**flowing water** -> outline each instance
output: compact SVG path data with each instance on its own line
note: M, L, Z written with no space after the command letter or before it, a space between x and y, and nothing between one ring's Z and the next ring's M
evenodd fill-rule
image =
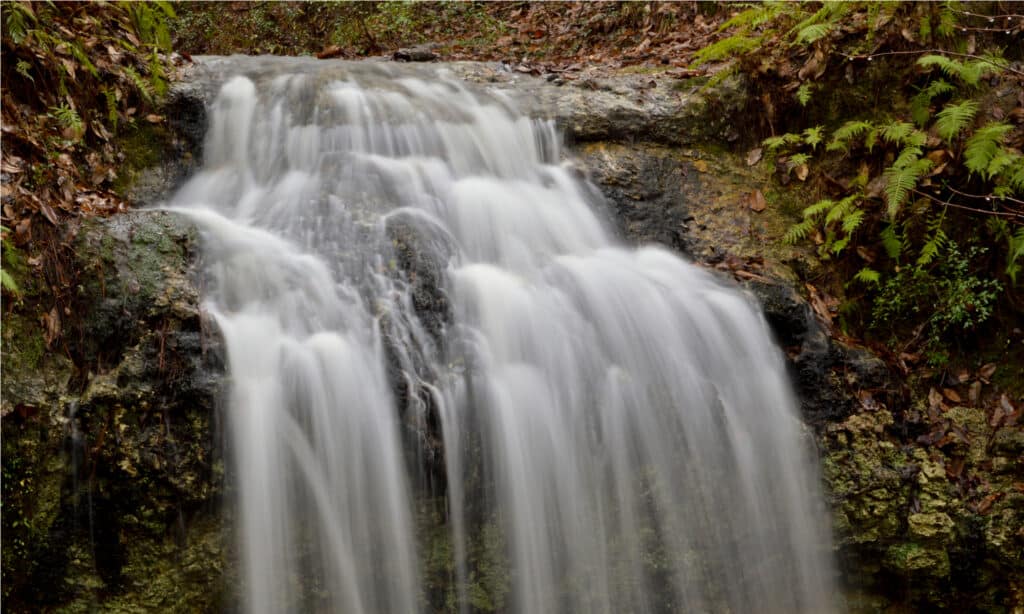
M489 609L516 612L827 612L835 609L828 535L810 454L779 354L755 303L711 274L660 248L627 249L610 232L588 187L566 163L553 121L523 117L500 93L468 88L439 67L255 59L230 64L211 108L202 169L170 202L201 225L210 279L206 305L224 333L230 373L231 474L235 485L246 611L402 612ZM440 499L448 549L440 549L447 575L440 602L426 589L424 502Z

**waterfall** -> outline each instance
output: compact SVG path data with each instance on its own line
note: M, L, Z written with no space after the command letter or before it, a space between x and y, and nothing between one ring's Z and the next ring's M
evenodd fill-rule
M223 333L229 367L230 480L235 484L244 605L248 612L333 611L356 613L487 610L476 597L482 574L491 569L502 601L492 609L533 614L564 612L826 612L836 610L830 540L813 460L779 352L754 301L714 275L658 247L625 248L602 220L602 204L568 163L553 121L522 116L501 93L459 82L442 67L256 58L230 60L210 113L202 168L169 203L194 219L202 230L209 281L205 304ZM451 571L444 603L431 602L424 589L422 508L439 497ZM498 546L497 563L481 561L483 530Z

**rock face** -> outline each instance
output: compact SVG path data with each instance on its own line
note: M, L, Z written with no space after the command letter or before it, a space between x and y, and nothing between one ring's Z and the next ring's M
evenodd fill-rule
M723 149L738 136L734 118L744 99L743 82L732 81L708 94L689 82L637 74L551 81L492 65L460 63L447 68L467 80L497 88L535 115L556 119L571 142L579 170L604 199L606 216L628 242L659 242L735 279L760 302L789 363L807 421L817 437L850 608L857 611L941 609L1000 612L1024 605L1024 434L973 407L937 405L905 393L885 363L866 350L834 340L797 273L807 268L807 255L778 241L799 209L800 193L771 190L769 171ZM53 319L43 294L5 311L3 331L3 595L6 610L215 611L230 603L235 580L223 498L227 492L216 408L224 372L216 335L200 310L196 236L192 229L169 213L141 212L83 223L74 237L78 292L74 307L62 314L67 352L48 351L41 324ZM157 202L198 159L212 75L230 68L214 60L196 68L196 80L176 87L169 116L178 147L126 189L140 202ZM443 254L445 245L425 245L396 219L389 231L397 245L402 270L416 272L415 306L430 329L442 327L449 305L436 283L442 271L421 253ZM426 587L444 601L448 542L435 530L423 548ZM477 611L501 611L503 568L480 571L483 589L473 591ZM944 433L925 433L913 416L933 411L943 415ZM483 524L469 546L500 552L500 541ZM751 207L760 193L768 207ZM922 444L948 436L947 445Z
M119 610L186 611L217 609L225 586L226 534L222 526L223 465L215 408L223 370L214 338L203 329L194 274L195 232L168 213L134 212L119 217L85 222L77 231L74 266L81 270L75 308L63 315L70 359L54 352L31 353L37 331L27 324L28 314L5 315L3 400L4 554L3 560L5 609L23 612L58 606L70 611Z

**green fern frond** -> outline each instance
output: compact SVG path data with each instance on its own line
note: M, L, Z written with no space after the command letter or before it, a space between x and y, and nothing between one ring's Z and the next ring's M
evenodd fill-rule
M880 234L881 243L889 258L898 261L903 251L904 246L903 239L900 234L898 225L895 223L891 223L882 230Z
M832 29L833 25L829 23L807 25L796 34L795 42L806 46L828 35Z
M790 156L787 162L787 170L792 170L797 167L806 164L811 160L811 155L804 153L798 153Z
M838 255L846 248L850 241L850 236L846 236L842 238L834 241L830 243L827 247L827 251L834 255Z
M778 16L786 7L788 3L779 1L746 5L751 7L729 19L718 28L719 33L731 28L738 27L747 29L759 26L772 20Z
M864 145L867 149L869 153L872 152L874 146L877 144L880 128L876 127L872 127L866 134L864 140Z
M942 223L944 219L944 210L942 215L934 216L927 224L930 237L922 247L917 262L917 266L926 266L934 261L939 254L941 250L945 248L948 243L948 238L942 227Z
M1008 247L1005 271L1010 278L1013 285L1017 286L1017 275L1022 269L1021 265L1019 261L1024 259L1024 227L1018 227L1015 233L1007 236Z
M77 111L63 102L60 106L50 107L50 115L58 121L63 127L68 128L75 132L81 132L84 128L84 123Z
M783 243L790 245L795 244L804 239L816 228L816 221L812 216L808 218L790 228L783 236Z
M890 220L894 220L900 208L906 201L909 194L916 186L918 181L932 166L932 162L926 158L921 158L909 161L910 156L908 153L908 159L903 166L894 165L886 169L883 174L887 182L884 190L887 197L887 213Z
M1007 177L1007 186L1014 192L1020 194L1024 194L1024 159L1019 160L1009 168L1005 170L1003 174Z
M823 126L819 125L803 130L803 142L815 149L823 141Z
M950 142L972 122L979 108L979 104L973 100L967 100L959 104L948 104L943 110L938 113L935 125L938 134L945 142Z
M1002 174L1005 170L1010 169L1021 159L1020 155L1008 150L1003 147L999 147L990 162L986 170L987 176L993 178Z
M30 72L32 65L28 62L23 60L19 60L16 65L16 72L25 78L33 82L34 84L34 79Z
M825 224L838 221L846 216L853 208L861 194L857 193L846 197L837 202L825 217Z
M78 41L73 41L69 46L70 51L73 56L86 71L95 78L99 78L99 74L96 67L91 61L88 55Z
M1001 148L1000 145L1003 138L1013 127L1009 124L998 122L993 122L976 130L967 141L964 153L965 164L972 173L976 173L988 180L988 167Z
M924 126L928 121L930 117L930 104L935 97L950 93L956 90L956 87L942 79L938 79L931 82L911 98L910 105L910 111L914 122L920 126Z
M939 14L939 22L936 31L941 37L949 37L955 32L958 21L956 10L953 5L957 3L946 2Z
M802 214L805 219L810 218L815 218L819 216L823 213L831 209L835 205L834 201L827 199L823 199L803 209Z
M810 82L807 82L800 85L795 94L795 96L800 105L806 107L809 102L810 102L815 84Z
M918 161L922 155L922 150L918 147L906 147L902 149L892 165L893 168L901 169Z
M133 84L140 95L147 103L152 103L154 96L150 82L140 76L138 72L131 66L126 66L122 69L129 81Z
M786 145L795 144L799 144L802 140L801 135L794 133L787 133L782 135L765 138L761 143L771 152L777 150Z
M761 38L737 35L723 39L704 48L695 54L691 66L696 67L707 63L714 62L744 54L758 47L761 43Z
M929 54L918 59L917 64L927 68L937 68L949 77L955 78L972 87L976 87L984 76L991 74L999 74L1007 65L1005 60L997 56L988 56L963 62L940 55Z
M833 132L832 139L825 149L828 151L845 150L849 149L849 142L868 132L873 126L872 122L862 121L849 121Z
M842 230L849 235L851 235L859 228L863 221L865 216L864 210L860 209L855 209L845 216L842 221Z
M921 146L926 142L927 138L925 134L917 129L910 122L895 121L880 127L879 132L882 139L892 144L901 145Z
M882 275L877 271L867 267L864 267L855 274L853 278L855 280L865 284L879 284Z

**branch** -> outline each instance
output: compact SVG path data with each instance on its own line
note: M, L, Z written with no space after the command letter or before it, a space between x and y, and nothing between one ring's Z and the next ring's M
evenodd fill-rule
M979 195L962 192L948 185L943 186L956 194L966 197L978 199L984 199L989 202L994 196L988 195ZM1008 196L994 198L1001 200L1007 200L1019 204L1024 205L1024 201Z
M1002 70L1024 77L1024 71L1017 70L1007 65L1002 65L992 61L991 59L972 54L954 52L938 49L926 49L922 50L892 51L869 54L862 54L854 55L838 52L838 54L849 59L865 59L869 62L875 57L898 55L921 55L931 53L941 54L985 61Z
M979 209L954 203L948 200L942 200L930 195L915 189L911 189L910 192L934 202L946 206L978 214L1007 218L1007 221L1013 224L1024 226L1024 214L1012 212L988 211L990 210Z

